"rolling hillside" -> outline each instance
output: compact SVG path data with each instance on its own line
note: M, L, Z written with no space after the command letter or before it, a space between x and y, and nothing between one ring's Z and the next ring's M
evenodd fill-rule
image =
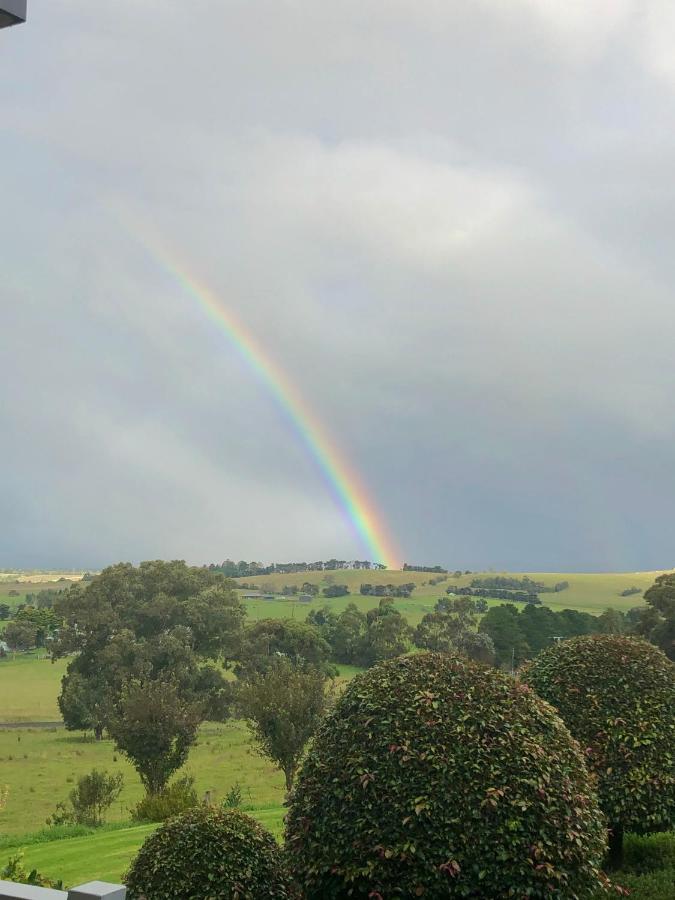
M417 586L410 598L397 600L396 605L414 626L434 605L450 586L468 586L474 578L484 578L497 575L508 575L519 578L526 575L551 587L561 581L569 581L569 588L558 593L541 594L542 603L554 610L567 608L598 614L610 607L623 611L642 604L642 594L623 597L621 592L632 587L645 591L662 572L584 574L580 573L472 573L455 579L452 575L438 585L430 585L428 580L439 577L433 574L404 571L390 571L339 570L327 572L307 572L285 575L268 575L245 578L237 580L262 591L280 592L287 586L300 586L306 582L325 587L329 584L346 584L351 592L349 596L330 599L319 596L310 603L300 603L290 593L285 600L277 598L273 600L251 599L246 601L250 618L295 616L304 619L308 610L327 604L339 612L351 601L364 610L377 605L377 597L359 595L361 583L401 584L414 582ZM505 602L496 600L489 604Z

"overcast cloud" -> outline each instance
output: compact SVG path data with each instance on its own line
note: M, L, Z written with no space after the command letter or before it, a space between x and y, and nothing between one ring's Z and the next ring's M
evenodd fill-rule
M365 555L315 464L269 393L199 306L153 259L129 222L153 229L237 314L294 380L368 486L406 561L518 570L647 569L674 566L673 513L675 506L675 10L668 0L209 0L96 3L86 0L29 0L29 24L0 33L0 152L1 566L98 566L121 559L180 557L199 563L231 557L283 560Z

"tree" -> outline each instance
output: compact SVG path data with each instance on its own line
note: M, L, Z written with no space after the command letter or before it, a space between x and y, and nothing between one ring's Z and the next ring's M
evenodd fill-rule
M367 630L361 656L361 664L369 666L379 662L399 656L407 652L410 648L412 633L407 621L395 607L392 600L383 597L378 608L369 610L366 616L367 624Z
M643 596L649 608L642 611L635 630L664 651L670 660L675 661L675 573L659 576L654 585L647 590Z
M11 621L5 628L3 637L5 641L12 650L19 651L24 651L36 647L37 639L37 627L29 622Z
M393 659L353 679L321 725L298 773L286 820L286 844L303 897L312 900L348 897L475 897L589 898L601 885L599 869L605 844L604 825L581 751L552 708L510 676L463 659L443 654L423 653Z
M316 668L331 669L328 662L332 650L317 628L305 622L300 622L290 619L263 619L250 625L245 631L235 670L239 677L248 677L255 673L262 673L271 667L278 658L284 657L298 669Z
M58 699L58 704L66 729L71 730L93 731L97 740L102 740L108 710L109 700L105 683L95 677L87 678L76 671L62 678L62 689Z
M338 617L333 631L332 650L334 659L340 663L349 664L358 664L362 661L364 644L368 630L368 623L365 615L351 602Z
M200 700L205 715L221 718L227 713L228 686L220 670L208 663L219 661L227 666L239 651L245 611L228 581L218 573L186 566L184 562L158 562L141 563L137 568L126 563L110 567L88 583L74 585L57 598L53 613L64 622L51 649L53 658L77 653L69 663L62 685L60 705L67 728L92 727L100 735L125 683L131 679L172 681L188 703Z
M51 639L58 628L60 623L58 617L51 608L39 608L27 605L18 608L14 619L17 623L30 625L35 628L35 646L40 647L44 647L48 639Z
M494 663L495 649L493 641L488 634L480 634L476 632L477 612L477 602L467 597L455 598L441 598L436 605L436 611L425 615L415 630L413 640L417 647L434 651L449 653L460 653L474 660L488 664Z
M496 653L494 644L490 636L486 634L470 631L464 633L461 640L459 648L469 659L488 665L494 665Z
M103 649L114 636L122 632L141 640L151 639L180 627L190 629L192 649L199 655L214 658L228 654L234 637L241 629L246 610L236 596L231 583L221 575L205 569L189 567L182 561L166 562L143 562L137 567L123 563L107 568L91 582L75 584L60 596L53 609L65 622L59 633L59 639L52 652L55 657L75 652L93 652Z
M445 610L425 614L415 630L413 636L413 641L417 647L439 652L450 652L457 649L455 639L457 631L456 627L457 619Z
M11 608L8 604L0 603L0 621L9 619L11 615Z
M194 742L203 712L197 703L186 700L176 683L157 681L133 681L124 686L122 693L108 722L108 730L118 749L128 757L136 769L147 792L154 795L162 791L172 774L186 762L191 747Z
M510 666L512 662L517 666L527 658L531 652L529 645L520 626L518 610L513 604L501 604L501 605L490 608L481 621L479 627L479 632L487 634L491 637L495 648L495 661L498 666Z
M334 598L348 595L351 594L347 585L331 584L323 589L323 595L328 598Z
M587 762L596 777L599 801L610 825L610 862L617 867L621 860L624 830L641 833L672 828L675 811L675 667L660 650L643 641L618 635L595 635L575 638L561 642L544 651L523 670L522 677L537 693L556 708L572 734L585 750Z
M104 770L93 769L90 773L78 779L77 787L69 793L70 810L63 803L57 804L57 811L47 823L56 825L72 823L86 825L92 827L100 827L103 823L103 816L120 794L123 788L124 780L122 773L110 775Z
M518 616L518 626L522 632L531 654L535 655L552 644L554 638L560 636L566 636L563 625L551 608L527 605L520 612Z
M307 743L314 733L326 709L326 693L327 677L324 671L314 668L304 671L298 670L288 659L280 658L265 673L254 675L242 685L239 695L240 708L254 737L259 745L259 752L279 766L285 776L286 790L290 792L300 758Z
M597 618L598 632L606 634L620 634L624 633L626 629L625 618L622 612L612 608L608 608Z

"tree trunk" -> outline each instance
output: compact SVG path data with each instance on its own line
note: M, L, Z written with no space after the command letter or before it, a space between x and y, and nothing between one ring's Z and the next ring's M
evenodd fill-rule
M293 766L287 768L284 770L286 786L286 791L288 795L292 789L295 772L295 767Z
M609 845L607 857L607 867L611 870L616 870L621 867L623 860L623 840L624 834L623 827L619 824L614 823L610 828L609 833Z
M97 741L101 741L103 736L103 727L101 724L97 724L94 729L96 742Z

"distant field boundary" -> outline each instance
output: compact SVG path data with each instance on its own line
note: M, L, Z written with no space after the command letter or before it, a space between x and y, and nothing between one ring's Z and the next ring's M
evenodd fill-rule
M56 728L61 728L65 727L63 721L42 721L38 722L22 721L15 722L0 722L0 730L21 729L33 729Z

